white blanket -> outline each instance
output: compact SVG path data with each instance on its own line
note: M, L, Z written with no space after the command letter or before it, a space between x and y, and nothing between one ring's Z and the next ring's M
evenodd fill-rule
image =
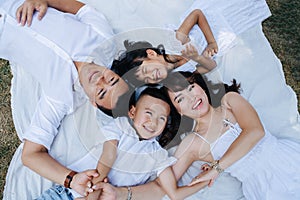
M217 58L218 67L207 76L214 80L219 79L229 82L234 78L242 83L243 95L257 110L266 128L276 136L292 138L300 142L300 126L296 95L290 87L286 85L281 63L273 52L261 29L261 21L269 15L267 7L263 6L258 8L253 7L246 3L242 6L249 5L253 12L266 14L252 21L242 21L240 17L246 10L241 10L233 14L232 10L239 10L241 4L234 0L231 4L223 0L221 1L202 1L205 9L212 12L213 7L218 8L225 18L230 16L230 25L235 35L235 46L228 50L224 55ZM113 27L116 33L143 27L164 27L169 24L179 25L181 18L194 3L190 0L182 0L178 1L170 0L112 0L108 3L104 0L87 0L86 2L95 7L105 14ZM66 117L63 121L57 137L50 153L64 165L71 166L80 158L87 154L90 149L97 149L94 141L102 141L103 134L93 134L98 127L96 119L92 113L98 112L88 102L73 114ZM30 119L40 94L40 89L38 83L20 67L12 64L13 77L11 90L12 96L12 110L15 127L19 136L21 136L30 123ZM29 199L36 197L44 190L53 184L41 177L22 165L20 157L22 148L22 143L14 155L7 174L4 198L8 200ZM216 185L217 189L205 189L202 193L207 195L201 197L205 199L237 199L241 197L241 190L240 183L234 179L227 178L219 181L224 185ZM198 167L193 166L183 178L182 182L187 183L193 175L197 174ZM140 35L135 33L130 39L135 40L139 39ZM257 5L265 5L263 0L256 0ZM108 120L102 115L97 113L104 123ZM232 191L232 196L224 196L228 190ZM244 30L237 27L246 27ZM198 199L196 195L192 198ZM250 1L242 0L249 3ZM225 172L224 176L228 176Z

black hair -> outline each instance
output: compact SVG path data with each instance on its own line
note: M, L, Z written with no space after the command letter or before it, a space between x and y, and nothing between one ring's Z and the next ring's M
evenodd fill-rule
M119 57L119 59L115 59L112 64L111 70L113 71L120 76L122 76L129 71L133 69L135 69L135 70L143 63L143 59L147 58L147 50L150 49L154 51L159 55L163 55L164 58L166 62L171 63L175 63L178 61L169 59L169 56L166 54L164 46L161 44L156 47L155 47L150 43L146 41L141 41L135 42L127 40L124 41L124 46L126 49Z
M179 126L181 117L172 103L169 97L167 92L167 88L159 84L146 84L142 86L137 88L130 94L129 96L127 92L127 97L124 97L121 101L123 102L118 101L118 108L115 113L113 111L114 117L124 116L128 116L128 112L132 106L136 106L137 103L142 96L147 95L161 100L167 103L170 107L170 113L168 117L167 123L163 131L160 136L157 137L159 144L163 147L170 143L170 141L174 138L178 131ZM128 107L123 105L126 105L127 103ZM125 106L128 109L124 109Z
M198 71L192 72L173 72L164 80L162 82L170 91L177 92L187 88L191 84L195 83L199 85L205 92L208 98L209 103L214 107L217 107L221 105L221 100L225 93L230 92L235 92L240 93L240 84L237 84L235 79L232 80L232 84L230 85L223 83L213 83L210 81L208 81L206 77L201 75ZM178 133L182 133L191 131L193 124L193 120L186 116L181 116L181 124Z
M199 85L205 92L208 98L209 102L213 107L217 107L221 105L221 100L224 95L228 92L235 92L240 93L240 84L237 84L236 80L234 79L233 78L232 83L233 84L229 85L225 83L218 82L220 83L212 83L214 82L208 80L205 76L202 76L197 70L192 73L193 72L172 72L164 81L163 79L163 84L170 89L170 90L175 92L180 91L186 88L191 84L195 83Z

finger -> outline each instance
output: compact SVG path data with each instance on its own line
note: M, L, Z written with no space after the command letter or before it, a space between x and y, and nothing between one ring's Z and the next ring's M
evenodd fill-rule
M107 183L102 182L98 182L92 186L93 191L94 190L98 190L103 189L106 187Z
M94 170L86 170L85 173L87 176L98 177L99 175L96 170L92 169Z
M106 183L108 183L108 178L106 178L108 177L104 178L103 182Z
M89 189L90 188L92 187L92 182L90 181L88 181L86 185Z
M44 17L47 11L47 6L46 5L42 5L38 7L37 10L39 11L38 18L40 20Z
M84 195L85 193L86 195L85 196L89 195L88 194L93 192L94 190L92 188L88 187L86 188L85 189Z
M208 186L210 187L213 186L214 182L214 179L211 179L209 182Z
M23 8L23 6L21 6L17 9L16 14L16 18L18 23L20 23L21 19L22 12Z
M26 22L27 16L26 17L27 13L27 9L25 7L22 11L21 21L21 25L24 26Z
M29 7L31 8L27 9L27 25L30 26L32 22L33 15L34 9L33 7Z

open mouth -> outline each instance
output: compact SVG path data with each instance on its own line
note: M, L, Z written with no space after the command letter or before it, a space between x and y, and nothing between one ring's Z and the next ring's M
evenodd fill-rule
M199 99L192 108L193 110L197 109L201 106L202 102L202 99Z
M156 131L151 128L146 126L145 126L143 126L146 131L152 133L153 133L155 132Z

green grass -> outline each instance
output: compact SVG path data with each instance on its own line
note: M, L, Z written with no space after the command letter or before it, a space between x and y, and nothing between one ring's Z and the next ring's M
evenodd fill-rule
M297 0L267 0L273 15L263 23L264 31L273 48L274 52L282 62L287 82L296 92L299 100L300 90L300 2ZM0 135L0 198L2 199L3 188L5 183L5 178L8 166L12 156L19 143L12 120L10 105L10 82L12 77L10 73L9 63L0 59ZM300 105L298 101L298 111L300 107Z

